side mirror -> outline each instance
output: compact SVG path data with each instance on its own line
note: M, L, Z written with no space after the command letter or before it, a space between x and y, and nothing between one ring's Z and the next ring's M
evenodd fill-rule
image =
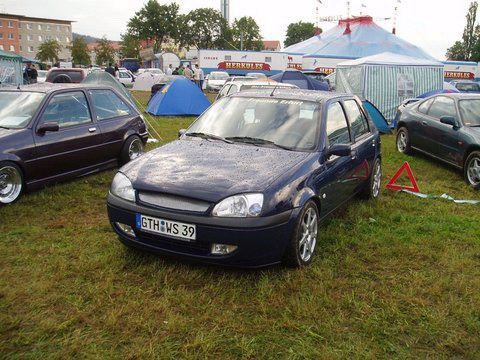
M180 129L178 132L178 138L179 138L184 135L187 131L187 129Z
M351 155L352 149L351 150L351 145L347 144L333 144L327 151L326 155L327 159L331 156L338 156L342 157Z
M41 124L37 129L37 133L41 133L50 132L59 131L59 127L58 123L54 122L48 122Z
M453 127L457 127L457 122L455 118L451 116L443 116L440 118L440 122L444 124L449 125Z

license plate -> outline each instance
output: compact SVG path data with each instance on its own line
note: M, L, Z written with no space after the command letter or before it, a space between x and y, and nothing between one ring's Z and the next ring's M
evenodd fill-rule
M177 238L190 241L196 240L196 227L195 225L172 221L143 215L136 213L136 226L138 229L152 233L164 235L168 237Z

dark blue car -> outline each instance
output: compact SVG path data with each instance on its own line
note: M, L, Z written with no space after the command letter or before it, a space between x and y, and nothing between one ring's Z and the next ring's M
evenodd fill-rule
M380 193L381 167L380 137L357 98L350 95L289 89L237 93L217 101L184 132L178 140L158 148L121 168L114 178L108 198L108 215L114 230L124 244L150 251L213 263L246 267L256 267L282 262L295 267L305 266L311 262L317 243L319 221L357 194L376 199Z

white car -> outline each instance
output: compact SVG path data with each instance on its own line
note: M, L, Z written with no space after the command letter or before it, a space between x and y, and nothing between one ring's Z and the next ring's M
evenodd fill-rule
M123 84L126 88L132 88L135 81L135 76L128 70L119 70L119 82Z
M243 82L237 81L233 81L225 83L225 84L219 92L216 99L217 100L228 95L241 91L253 89L272 89L272 90L276 88L280 89L293 88L299 88L296 86L291 84L285 83L280 83L272 80L270 81L248 80Z
M46 70L37 70L38 78L37 76L37 81L38 83L42 83L45 82L48 71Z
M142 73L147 72L155 74L163 75L164 73L161 69L157 68L140 68L137 73L137 74L141 74Z
M253 72L251 73L247 73L246 76L251 77L258 79L267 78L267 76L263 73L257 73Z
M218 92L224 85L229 77L229 75L227 72L215 71L213 72L212 72L208 75L208 79L206 81L206 91L209 92Z

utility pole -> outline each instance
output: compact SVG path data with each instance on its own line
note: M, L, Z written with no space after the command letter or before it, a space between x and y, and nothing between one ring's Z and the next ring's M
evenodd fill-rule
M242 31L240 34L240 39L241 43L240 46L240 50L243 51L244 35L244 34Z

